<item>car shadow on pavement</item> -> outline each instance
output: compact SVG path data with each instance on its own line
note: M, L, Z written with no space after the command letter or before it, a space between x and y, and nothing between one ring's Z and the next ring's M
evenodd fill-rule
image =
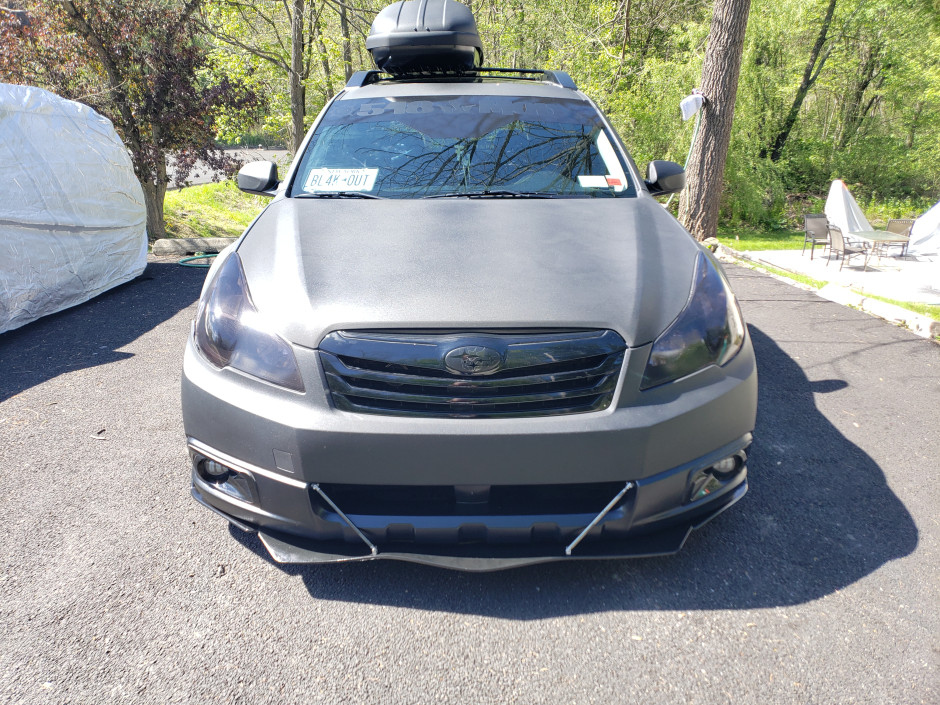
M30 388L68 372L103 365L132 356L120 349L192 304L198 297L205 278L205 270L183 267L174 262L151 262L141 276L106 292L84 303L45 317L17 329L0 334L0 359L2 366L0 377L0 402Z
M908 511L887 486L883 471L867 454L842 435L816 408L813 393L827 393L847 387L843 380L809 381L800 366L765 334L750 327L761 375L758 420L749 468L750 492L741 502L692 535L679 555L639 560L559 562L493 573L463 573L392 561L310 566L276 566L300 578L314 598L525 620L615 610L744 609L793 605L818 599L852 584L888 562L912 553L918 542L918 531ZM232 529L233 537L264 559L271 560L256 536Z

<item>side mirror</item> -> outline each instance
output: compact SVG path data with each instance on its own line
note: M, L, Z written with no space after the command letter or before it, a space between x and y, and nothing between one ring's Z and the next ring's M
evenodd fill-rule
M646 185L651 195L656 196L679 192L684 188L686 180L684 168L675 162L660 160L650 161L647 171Z
M258 161L247 164L240 169L237 176L237 185L239 189L245 192L259 195L274 196L279 182L277 165L271 161Z

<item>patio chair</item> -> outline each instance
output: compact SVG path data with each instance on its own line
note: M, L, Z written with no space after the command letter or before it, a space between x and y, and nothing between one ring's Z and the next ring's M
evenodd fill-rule
M915 221L912 219L889 219L886 226L886 231L890 233L902 236L909 241L911 229ZM908 242L901 243L883 243L881 250L886 255L889 247L900 247L900 256L904 256L907 250Z
M830 245L829 256L826 263L827 267L834 252L840 256L840 272L846 260L851 260L852 257L860 255L864 257L864 262L863 271L867 271L867 265L871 254L871 250L863 245L849 241L847 242L840 228L834 225L829 226Z
M822 245L825 247L829 245L828 221L826 214L804 214L804 242L801 254L805 254L805 247L809 244L811 247L811 261L813 258L814 250L816 245Z

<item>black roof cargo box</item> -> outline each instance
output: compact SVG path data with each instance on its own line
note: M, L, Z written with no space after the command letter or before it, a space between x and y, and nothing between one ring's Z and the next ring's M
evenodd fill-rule
M366 44L378 68L393 75L425 73L470 71L482 64L482 45L473 16L469 8L455 0L406 0L389 5L379 13L373 23Z

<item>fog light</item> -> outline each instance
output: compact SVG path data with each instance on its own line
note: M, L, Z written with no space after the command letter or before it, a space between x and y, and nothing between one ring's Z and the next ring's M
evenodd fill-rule
M711 469L713 474L720 477L734 473L738 467L738 458L735 456L729 456L714 464Z
M230 467L198 453L193 453L197 477L214 490L251 504L259 504L258 497L258 487L252 474L246 470Z
M225 480L231 472L229 468L213 460L207 459L200 462L200 468L204 477L208 480L215 482L220 482Z
M201 458L196 465L198 476L218 491L245 502L256 504L258 495L254 479L250 473L229 467L209 458Z
M688 490L686 498L687 503L694 502L710 495L725 487L732 479L741 473L745 465L747 458L746 452L742 450L720 460L709 467L699 470L692 474L689 480Z
M718 478L710 473L710 469L697 471L692 480L687 501L692 502L699 500L709 495L718 490L723 486L723 482Z

